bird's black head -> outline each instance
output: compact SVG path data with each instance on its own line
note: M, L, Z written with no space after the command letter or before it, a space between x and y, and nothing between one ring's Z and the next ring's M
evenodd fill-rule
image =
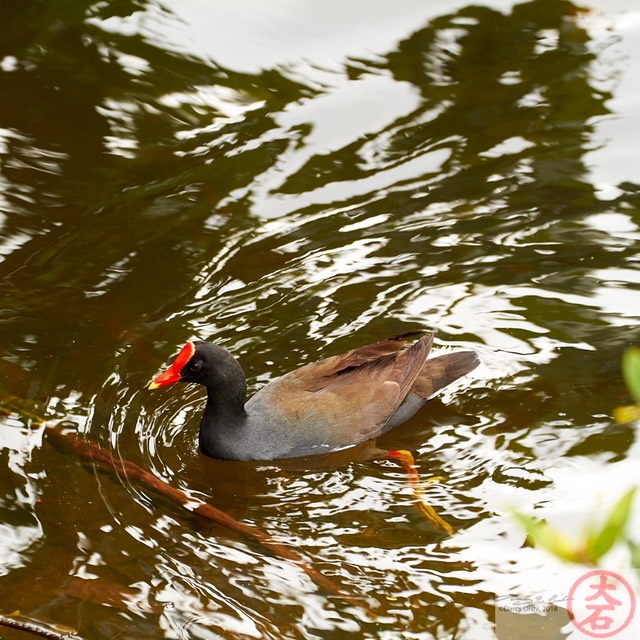
M200 384L211 390L220 393L231 392L235 395L241 392L246 394L246 383L244 374L236 359L225 349L213 343L201 341L189 341L182 349L170 367L154 379L148 388L152 389L178 382L190 382Z

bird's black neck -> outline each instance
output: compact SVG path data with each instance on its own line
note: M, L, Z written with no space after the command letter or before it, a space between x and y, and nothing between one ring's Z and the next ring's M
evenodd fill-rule
M233 456L228 446L240 437L247 420L247 416L244 406L246 398L246 386L244 382L231 389L227 389L223 392L219 389L207 388L208 396L207 402L200 426L199 435L199 443L201 451L208 456L216 458L232 458Z

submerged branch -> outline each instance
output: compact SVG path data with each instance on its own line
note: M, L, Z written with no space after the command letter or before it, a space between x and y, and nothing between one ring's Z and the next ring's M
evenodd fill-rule
M183 491L168 484L134 463L116 458L100 446L80 438L72 432L47 423L38 417L10 403L2 402L4 406L30 419L35 423L44 425L48 439L65 449L72 451L81 459L114 471L132 481L140 484L167 498L190 512L220 524L227 528L255 541L274 555L296 564L317 585L328 593L338 597L344 601L365 610L373 618L377 617L361 600L343 591L331 580L304 561L302 557L284 545L275 541L267 534L252 526L242 523L214 506L189 496Z
M69 640L74 639L79 640L79 636L76 635L75 631L70 631L62 633L36 623L0 614L0 626L17 629L44 638L52 640Z

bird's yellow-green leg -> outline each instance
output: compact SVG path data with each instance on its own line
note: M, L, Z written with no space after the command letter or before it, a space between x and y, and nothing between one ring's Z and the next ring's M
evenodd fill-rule
M417 510L430 522L435 526L443 530L449 535L453 535L453 528L443 519L439 516L433 508L428 503L424 491L425 486L434 482L438 482L444 479L440 477L433 477L422 482L417 470L413 456L408 450L394 450L388 452L389 457L399 462L407 473L408 481L413 493Z

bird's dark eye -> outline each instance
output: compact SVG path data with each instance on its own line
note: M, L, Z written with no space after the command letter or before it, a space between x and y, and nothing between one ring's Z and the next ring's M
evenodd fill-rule
M196 361L188 365L190 372L194 373L198 373L201 371L202 367L203 366L201 361Z

